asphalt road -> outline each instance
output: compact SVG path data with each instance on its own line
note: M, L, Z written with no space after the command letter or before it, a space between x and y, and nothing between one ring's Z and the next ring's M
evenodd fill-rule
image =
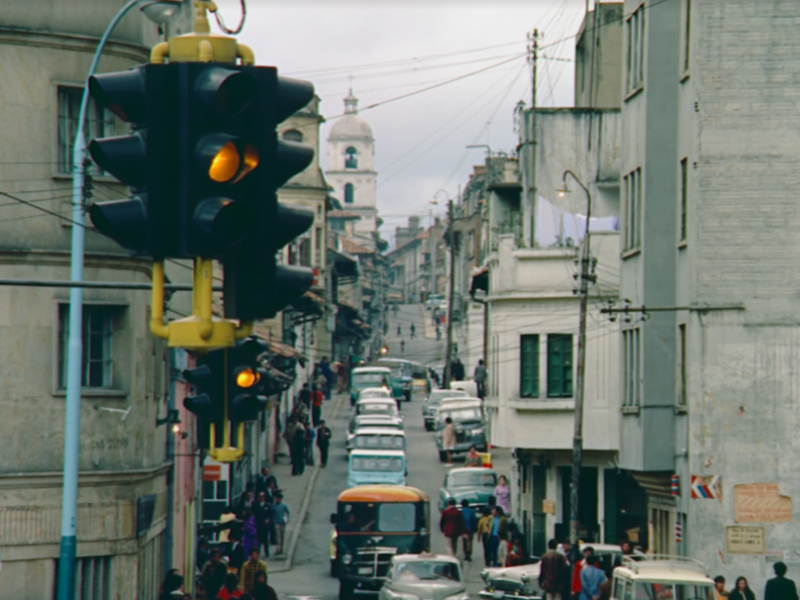
M333 600L338 598L338 580L329 576L329 539L333 527L330 523L330 514L335 511L337 495L346 487L347 473L347 455L345 449L345 434L350 414L350 410L341 410L335 426L336 433L332 442L328 466L320 472L295 554L292 571L270 574L269 581L282 599L306 599ZM402 405L407 438L408 484L426 490L431 496L432 534L432 551L445 553L445 542L438 529L438 494L447 469L438 459L433 433L424 431L420 398ZM390 349L388 355L410 359L437 366L444 363L445 341L435 342L435 332L429 324L426 328L424 320L431 321L431 313L418 304L400 307L397 317L390 316L388 341ZM480 588L478 575L483 566L479 559L471 564L463 563L471 594L475 594ZM416 339L410 339L409 327L413 321L416 329ZM374 600L376 595L359 594L359 600ZM400 339L405 341L404 353L400 351ZM479 546L474 553L477 559L482 556ZM397 325L401 325L402 337L397 336ZM501 463L505 462L501 456L497 456ZM500 466L496 458L495 467Z

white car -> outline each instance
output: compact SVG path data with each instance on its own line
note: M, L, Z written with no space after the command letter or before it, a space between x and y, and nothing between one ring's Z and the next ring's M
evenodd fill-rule
M403 554L392 557L386 581L379 593L379 600L470 600L458 558L425 552L420 554Z
M357 416L351 420L347 435L346 448L350 451L357 431L362 428L384 428L392 430L404 430L404 425L402 419L386 416L376 416L367 415L363 416Z

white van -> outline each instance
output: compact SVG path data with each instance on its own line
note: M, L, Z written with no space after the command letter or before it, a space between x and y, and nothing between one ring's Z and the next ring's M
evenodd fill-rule
M472 380L465 380L463 381L451 381L449 388L452 390L462 390L466 392L470 397L478 397L477 383Z
M708 575L708 567L698 560L686 557L662 555L641 555L633 557L624 557L622 566L615 569L613 575L612 600L642 600L647 599L670 600L715 600L714 582Z

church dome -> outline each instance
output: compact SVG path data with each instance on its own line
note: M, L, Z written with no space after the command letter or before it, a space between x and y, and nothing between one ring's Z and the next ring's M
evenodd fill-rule
M330 140L341 139L360 138L373 139L373 133L371 128L362 118L358 116L358 99L353 95L352 88L348 95L344 100L345 106L345 115L337 121L331 129L329 138Z

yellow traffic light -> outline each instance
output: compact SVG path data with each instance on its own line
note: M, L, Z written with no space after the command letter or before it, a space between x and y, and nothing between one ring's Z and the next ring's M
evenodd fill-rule
M217 183L225 183L231 181L238 173L241 162L239 152L235 145L232 141L227 141L218 151L211 161L208 172L210 178Z
M236 383L239 388L249 388L256 384L260 379L260 375L254 370L248 367L246 367L239 370L236 374Z
M244 153L243 153L241 169L236 179L231 183L236 183L242 179L259 165L259 156L257 148L251 144L246 144L244 147Z

